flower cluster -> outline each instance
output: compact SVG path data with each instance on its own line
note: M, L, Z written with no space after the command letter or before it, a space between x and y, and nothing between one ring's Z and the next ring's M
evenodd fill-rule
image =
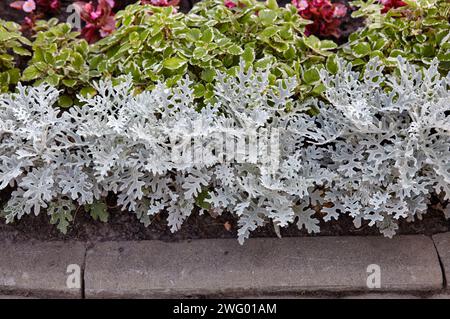
M313 34L319 36L332 36L338 38L341 36L340 27L343 19L347 13L347 8L344 4L338 3L333 3L329 0L292 0L292 4L296 7L300 15L304 18L312 21L313 23L306 26L306 32L309 34Z
M115 4L113 0L98 0L97 7L91 2L88 3L81 1L74 2L74 6L77 13L86 24L81 32L82 36L90 43L96 42L100 39L105 37L114 31L116 22L114 17L113 8Z
M60 0L22 0L20 1L15 1L10 4L11 7L18 10L21 10L27 13L23 26L25 28L32 28L35 24L36 20L44 18L48 13L53 14L60 9Z
M52 11L54 12L60 9L60 4L59 0L26 0L24 1L15 1L9 5L12 6L10 7L29 13L36 11L41 11L43 12L48 11Z
M401 0L380 0L381 4L384 6L382 10L382 13L385 13L389 11L390 9L402 7L407 5L408 4Z

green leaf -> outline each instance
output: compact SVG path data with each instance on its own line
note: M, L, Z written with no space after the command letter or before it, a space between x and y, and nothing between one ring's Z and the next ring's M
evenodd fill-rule
M304 73L303 76L304 81L308 84L314 84L320 81L320 76L319 71L315 68L311 68Z
M264 9L259 12L259 18L263 24L264 25L268 26L273 24L277 18L277 13L273 10Z
M242 55L243 60L247 63L247 66L250 66L253 62L255 58L255 56L254 49L250 47L246 47Z
M132 32L129 36L129 41L132 47L134 48L138 48L141 44L140 36L138 32L134 31L136 32Z
M399 56L404 56L407 54L401 50L397 49L393 49L395 50L392 50L390 56L391 58L395 58Z
M68 228L68 227L73 219L72 213L69 211L62 210L62 211L55 213L52 214L50 218L50 223L53 225L57 224L57 228L62 234L67 234Z
M11 39L15 37L13 33L5 31L0 31L0 41L6 41Z
M208 43L213 41L214 37L213 29L212 28L208 28L204 30L203 29L203 34L201 36L200 40L204 42Z
M203 189L201 193L199 193L195 199L196 205L199 207L207 210L211 208L211 204L205 201L205 200L211 198L207 189Z
M18 68L14 68L7 71L7 73L9 77L9 83L11 84L15 84L19 82L20 78L20 70Z
M68 227L73 220L73 212L75 208L71 200L62 199L56 202L51 202L48 207L47 212L50 216L50 223L53 225L57 224L57 229L64 234L67 234Z
M261 40L267 41L273 36L278 33L279 29L273 26L269 26L259 33L258 36Z
M77 84L77 81L72 79L63 79L62 82L65 86L72 88L73 87Z
M370 54L371 50L370 44L366 42L362 42L358 43L352 47L353 52L356 57L362 57Z
M243 54L244 50L243 52L242 48L235 44L233 44L227 48L227 52L232 55L239 55Z
M61 76L59 76L56 74L52 74L50 75L49 75L45 78L44 79L45 82L53 86L57 87L59 85Z
M278 4L276 0L267 0L266 3L266 5L269 9L274 10L278 9L279 8Z
M86 205L86 208L94 220L99 220L102 222L107 222L109 217L109 214L107 210L107 206L104 202L98 201L96 201L92 204Z
M66 95L63 95L59 97L58 101L58 105L63 108L68 108L72 106L73 104L73 100L70 96Z
M199 83L193 86L194 92L194 94L193 92L195 98L199 98L203 96L205 92L205 88L203 84Z
M205 57L208 53L208 52L205 48L201 47L196 47L193 53L193 57L196 59L200 60Z
M97 91L92 87L85 87L80 90L80 95L86 98L90 98L94 97L97 93Z
M72 55L73 62L72 63L73 67L78 71L82 71L83 70L84 62L84 58L81 56L82 55L76 52L73 52Z
M41 71L40 71L33 65L31 65L23 71L22 80L25 81L30 81L39 78L41 75Z
M13 47L13 51L18 55L25 56L29 56L32 54L29 51L24 48L20 47Z
M187 63L187 61L181 58L177 57L170 57L172 58L165 59L163 62L163 67L164 67L170 70L175 70L183 66Z
M337 58L336 55L333 55L328 57L326 63L326 67L329 72L333 74L337 74L338 70L339 71L337 62Z
M267 68L268 66L269 65L275 61L273 60L275 60L273 56L268 56L266 57L265 57L256 61L254 64L255 67L258 68Z
M320 43L320 48L323 50L331 50L336 49L338 45L333 41L329 40L322 40Z
M284 52L283 51L283 55L286 59L290 60L294 60L296 55L296 51L293 46L289 46L289 49Z
M214 69L210 68L206 68L201 72L201 76L200 76L202 80L209 83L213 81L216 75L216 73Z

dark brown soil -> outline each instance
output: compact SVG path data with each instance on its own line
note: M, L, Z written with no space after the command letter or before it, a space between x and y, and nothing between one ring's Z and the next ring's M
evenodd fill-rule
M45 213L38 216L26 216L13 224L5 225L4 220L0 220L0 241L52 240L100 241L115 240L153 240L174 241L204 238L237 238L237 219L227 213L215 218L208 215L199 215L195 212L188 218L178 232L171 233L167 225L165 213L155 217L149 228L140 223L132 213L121 211L117 208L111 208L109 222L105 223L95 221L80 208L76 214L74 222L66 235L59 232L54 225L49 224L49 218ZM429 213L424 216L423 220L419 220L413 223L401 222L399 234L420 234L431 235L437 233L449 231L450 223L443 217L443 213L430 208ZM333 221L321 224L321 233L313 236L353 236L357 235L372 236L380 236L376 228L365 225L358 229L354 228L351 217L345 216L338 221ZM298 230L297 226L293 225L281 230L281 236L286 237L311 236L304 230ZM251 237L277 237L272 224L268 223L267 225L256 230Z

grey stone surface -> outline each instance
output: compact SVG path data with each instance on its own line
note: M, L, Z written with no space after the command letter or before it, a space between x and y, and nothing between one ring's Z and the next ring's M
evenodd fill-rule
M0 300L9 300L9 299L13 300L24 299L37 299L33 297L22 296L12 295L0 295Z
M440 259L442 263L443 270L445 273L445 277L447 281L447 286L446 288L449 292L450 288L448 284L450 279L450 232L446 232L448 233L444 233L433 235L432 238L436 247Z
M13 294L42 297L58 297L81 298L82 294L81 288L68 288L66 283L69 275L67 272L68 265L75 264L83 267L85 252L85 245L82 243L60 242L29 242L25 243L5 243L0 250L0 294L11 295Z
M383 293L382 293L368 293L366 294L354 295L342 297L342 299L392 299L420 299L420 297L414 295L406 294Z
M429 299L450 299L450 295L448 294L447 294L441 293L443 294L438 294L430 296Z
M381 291L416 291L441 289L443 281L442 274L435 248L431 239L424 236L399 236L392 239L377 237L330 237L267 239L249 239L242 247L233 239L218 239L196 240L188 242L168 243L157 241L129 242L112 242L98 243L87 254L85 278L85 293L87 298L98 297L148 297L207 296L236 296L262 295L266 292L281 294L308 291L369 291L366 284L368 275L367 268L370 264L378 264L381 270Z

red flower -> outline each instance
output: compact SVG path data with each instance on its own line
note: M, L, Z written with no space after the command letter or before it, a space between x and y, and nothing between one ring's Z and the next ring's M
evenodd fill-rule
M344 4L338 3L333 3L329 0L292 0L292 4L296 7L300 15L304 18L313 21L313 23L306 26L306 35L313 34L319 36L333 36L339 39L340 35L340 30L339 28L342 22L342 18L346 16L347 12L347 8Z
M380 0L381 4L384 5L383 10L382 8L382 13L386 13L387 12L391 9L393 8L397 8L408 5L407 4L401 0Z
M112 10L115 4L113 0L98 0L98 4L96 7L90 2L88 3L80 1L75 2L74 4L76 11L80 16L82 20L86 22L86 26L81 31L82 36L90 43L96 42L101 38L105 37L110 34L115 30L115 21L114 14Z
M39 8L43 10L55 11L59 10L60 6L60 4L59 0L36 0Z
M236 6L238 5L231 0L225 0L224 3L225 6L230 9L236 7L238 7Z

